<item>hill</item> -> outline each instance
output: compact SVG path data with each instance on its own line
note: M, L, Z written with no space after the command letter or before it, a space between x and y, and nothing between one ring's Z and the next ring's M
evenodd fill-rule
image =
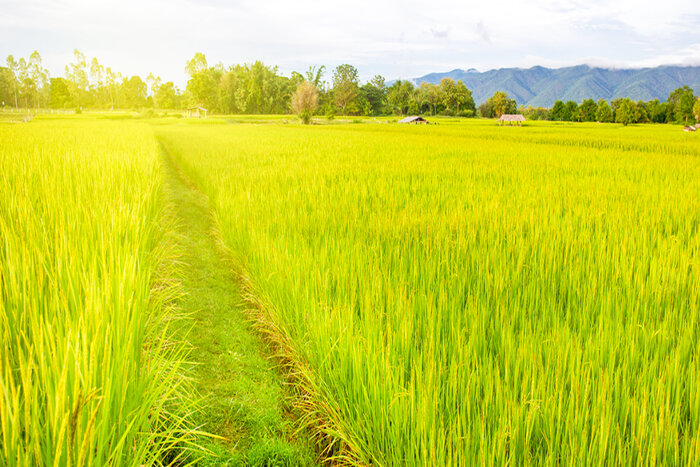
M473 69L467 70L456 69L445 73L433 73L411 80L416 85L425 82L437 84L445 77L463 81L468 88L472 90L474 99L477 104L483 102L497 91L505 91L520 104L536 106L551 107L557 99L581 102L585 98L610 100L619 97L628 97L636 101L641 100L647 101L656 98L664 102L673 90L684 85L700 91L700 66L661 66L653 68L631 69L609 69L580 65L555 69L538 66L526 69L520 68L505 68L479 72Z

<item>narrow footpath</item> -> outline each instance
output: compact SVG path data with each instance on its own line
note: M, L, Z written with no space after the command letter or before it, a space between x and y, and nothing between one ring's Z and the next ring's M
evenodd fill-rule
M302 441L294 439L281 377L274 368L274 363L265 357L266 348L264 342L257 336L243 313L243 301L233 275L220 256L211 234L213 227L207 197L188 185L166 149L161 147L165 183L166 201L175 212L177 223L172 238L184 264L181 281L185 294L180 305L192 318L192 328L186 336L193 347L190 359L193 363L192 374L202 399L202 410L195 419L202 430L221 438L202 437L199 443L211 452L197 464L207 466L299 466L314 465L314 457L310 448Z

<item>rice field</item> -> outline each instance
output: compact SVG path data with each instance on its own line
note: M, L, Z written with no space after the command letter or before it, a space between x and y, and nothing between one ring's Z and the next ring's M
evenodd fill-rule
M440 120L440 125L406 126L380 122L303 126L276 120L190 122L170 118L105 120L86 116L0 125L0 363L0 465L157 465L191 462L185 452L195 449L189 416L198 404L182 364L191 354L171 328L183 319L173 304L181 292L168 240L171 221L162 197L162 148L192 185L207 195L221 242L246 293L250 315L264 335L281 345L282 363L296 387L295 402L328 462L375 466L566 465L700 465L700 147L695 137L673 126L531 123L521 128L501 128L489 120Z
M194 125L158 126L156 133L192 180L211 198L224 242L243 267L253 294L285 334L299 360L307 363L316 417L323 419L322 426L346 447L333 452L367 465L697 465L700 461L699 320L700 316L699 153L697 143L673 127L596 125L532 125L521 128L496 128L492 122L477 121L422 127L391 125L346 125L310 127L275 125Z
M0 346L0 466L160 465L180 459L189 437L186 414L192 408L191 395L180 369L185 347L169 339L168 323L175 315L168 304L178 292L166 262L169 253L162 243L167 218L160 201L160 169L157 143L148 126L118 122L106 123L82 119L73 121L47 121L21 125L0 125Z

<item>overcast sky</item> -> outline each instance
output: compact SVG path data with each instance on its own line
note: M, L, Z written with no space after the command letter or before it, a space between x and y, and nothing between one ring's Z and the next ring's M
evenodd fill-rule
M197 51L205 52L210 64L222 62L226 65L261 60L270 65L278 65L283 74L307 69L310 65L324 64L329 68L345 62L357 66L364 81L379 73L388 79L417 77L430 72L448 71L455 68L486 70L501 67L560 66L583 63L613 67L637 67L664 64L700 64L700 2L679 0L529 1L496 0L476 2L461 0L433 1L321 0L0 0L0 53L3 58L10 54L27 57L34 49L39 51L52 76L62 76L64 65L71 60L74 47L125 75L155 73L182 86L186 81L183 65Z

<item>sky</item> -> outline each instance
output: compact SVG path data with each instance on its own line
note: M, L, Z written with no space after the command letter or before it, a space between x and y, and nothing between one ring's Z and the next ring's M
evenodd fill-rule
M655 66L665 64L700 65L700 2L683 0L646 1L642 0L479 1L457 0L433 1L329 0L0 0L0 56L27 57L36 49L52 76L62 76L75 48L126 75L153 73L182 86L186 83L185 64L196 52L204 52L210 64L230 65L261 60L269 65L276 65L283 74L304 70L313 65L325 65L329 69L344 62L356 65L363 81L377 74L392 79L418 77L428 73L473 68L483 72L492 68L541 66L557 67L579 64L619 68Z

